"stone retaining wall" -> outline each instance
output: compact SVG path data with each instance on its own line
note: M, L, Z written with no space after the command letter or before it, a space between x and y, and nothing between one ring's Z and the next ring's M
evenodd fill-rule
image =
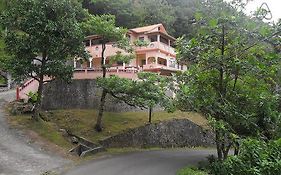
M63 109L98 109L100 102L100 98L102 91L101 89L97 87L95 80L91 79L86 79L82 80L73 80L70 84L62 81L54 81L46 84L44 88L42 104L42 108L46 110ZM141 109L130 106L124 103L117 100L111 96L107 95L105 107L105 111L112 112L118 112L137 111L141 111Z
M165 121L155 124L150 124L137 128L129 130L121 134L111 137L100 142L101 145L106 148L113 147L165 147L163 148L170 147L196 147L201 146L205 147L214 146L214 135L211 131L205 130L201 127L186 119L176 119L169 121Z

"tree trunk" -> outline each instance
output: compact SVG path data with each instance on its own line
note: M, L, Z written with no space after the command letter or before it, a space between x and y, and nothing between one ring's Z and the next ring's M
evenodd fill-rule
M39 82L39 85L37 93L37 101L35 105L33 117L32 115L32 118L37 121L40 119L41 103L43 91L44 79L44 75L43 71L45 70L46 61L47 57L47 53L48 52L44 51L42 53L41 68L39 73L37 73L37 75L39 79L38 84Z
M96 124L95 126L95 130L99 132L101 132L103 130L102 121L103 114L104 110L105 102L107 101L105 101L107 93L105 89L103 89L101 98L100 103L99 111Z
M34 115L33 113L32 117L35 121L39 121L40 117L41 105L43 90L43 86L44 82L43 76L40 76L39 83L39 85L37 93L37 102L35 104L34 111Z
M101 132L103 130L102 121L102 120L104 109L105 104L106 100L107 91L104 89L102 89L102 94L100 102L99 110L97 120L95 127L95 129L97 132ZM105 59L106 59L104 54L105 52L106 47L105 43L102 43L102 56L101 63L103 75L102 77L105 78L106 76L106 70Z
M215 136L216 146L217 150L218 160L221 160L219 161L223 160L223 152L220 139L219 136L219 132L218 134L216 130L216 138Z
M229 145L224 147L223 150L223 158L224 160L227 159L229 152L230 149L232 145L232 143L229 143Z
M239 154L240 148L239 142L235 142L234 145L234 155L237 156Z
M149 107L149 121L147 122L151 123L152 119L152 107Z

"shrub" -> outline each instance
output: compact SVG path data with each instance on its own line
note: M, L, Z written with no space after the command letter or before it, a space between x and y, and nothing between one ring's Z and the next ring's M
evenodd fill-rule
M248 139L244 140L241 146L241 153L237 156L231 156L224 161L220 162L221 161L216 161L211 164L210 168L211 174L220 175L237 175L235 174L244 175L281 175L281 140L275 141L271 141L267 143L266 142L252 139Z

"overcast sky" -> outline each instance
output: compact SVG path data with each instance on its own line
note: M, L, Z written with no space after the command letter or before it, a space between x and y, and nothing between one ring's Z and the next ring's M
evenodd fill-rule
M263 2L266 2L268 5L271 11L273 16L273 20L276 21L280 18L281 18L281 0L254 0L250 2L249 2L247 6L246 7L246 12L247 14L251 14L252 11L254 11L261 6ZM230 0L225 0L228 1L232 1Z

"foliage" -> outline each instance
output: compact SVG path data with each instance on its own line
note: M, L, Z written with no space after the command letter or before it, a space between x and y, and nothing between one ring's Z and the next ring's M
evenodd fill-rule
M169 33L176 37L181 36L184 34L190 36L194 33L194 27L192 24L194 17L195 12L199 9L203 8L202 5L203 0L188 0L190 1L182 0L141 0L143 1L135 0L85 0L83 4L85 8L87 8L91 14L99 15L106 14L111 14L116 16L116 22L117 26L122 26L128 28L132 28L161 23L166 27Z
M7 82L7 80L3 77L0 75L0 85L5 85Z
M111 67L111 65L107 65L105 59L106 61L106 57L105 53L106 49L106 44L110 42L113 42L118 47L127 51L131 53L132 49L126 36L127 30L124 28L120 27L116 27L115 20L115 16L111 15L89 15L88 20L83 23L83 27L88 35L89 35L93 34L98 36L101 42L102 47L101 56L101 58L102 78L105 79L107 73L106 68ZM100 102L99 112L95 128L98 131L102 131L102 120L104 108L106 100L106 96L108 92L103 87L103 89ZM122 55L121 52L117 52L115 56L113 56L113 60L118 62L122 61L123 62L127 62L134 57L130 55Z
M276 141L271 141L267 143L266 142L253 139L247 139L242 142L241 149L241 153L237 156L231 156L223 162L218 162L220 161L215 162L210 166L211 174L222 175L231 175L235 174L244 175L279 175L281 171L281 146L280 142Z
M36 104L38 100L38 93L37 92L33 93L34 92L30 92L27 94L28 98L28 102L33 103L31 104Z
M41 98L43 87L43 83L50 80L45 80L46 75L47 77L68 80L72 77L72 66L67 64L66 61L75 57L85 57L87 56L82 43L84 37L80 22L85 18L86 12L82 8L80 4L74 0L13 0L8 2L8 6L1 16L1 24L7 28L5 39L5 42L7 51L11 56L2 60L5 62L5 66L13 75L17 79L24 79L28 77L32 77L39 82L37 107L40 108Z
M205 172L204 172L192 167L191 168L189 167L185 168L184 168L178 171L177 174L178 175L209 175Z
M120 52L117 52L115 55L111 56L109 61L111 64L120 62L122 63L129 64L131 60L135 58L135 55L133 54L129 54L125 55ZM109 67L111 67L110 64Z
M107 14L111 14L116 16L116 22L117 26L123 26L129 28L133 28L138 26L142 26L160 23L164 23L165 26L171 31L173 31L173 23L175 19L174 16L174 11L171 5L170 6L166 0L152 0L154 1L148 0L139 1L133 0L93 0L84 0L84 7L89 9L90 13L98 15Z
M161 77L154 73L143 72L138 74L138 80L132 80L124 78L120 78L116 76L112 76L108 78L98 79L97 84L104 89L110 94L114 97L132 106L138 107L146 109L151 109L159 104L164 107L169 111L173 111L174 107L169 96L166 94L169 89L169 79L165 77Z
M178 93L177 95L178 107L183 110L190 110L203 113L207 117L211 117L214 130L216 133L216 140L219 159L226 158L230 147L235 143L232 138L237 135L241 137L250 136L261 137L265 139L271 139L277 137L278 126L280 127L279 95L276 90L278 79L276 75L279 71L280 66L279 55L275 52L271 45L265 42L264 38L269 39L278 38L274 29L267 25L259 23L248 18L242 13L237 13L234 7L225 5L223 1L206 1L210 15L205 17L199 13L196 16L196 20L201 26L194 38L190 39L179 38L177 42L177 52L179 61L190 65L188 71L178 76ZM209 18L216 15L218 18ZM261 27L259 32L258 27Z
M138 40L140 39L134 41L134 45L140 47L145 47L149 45L149 42L145 40Z

